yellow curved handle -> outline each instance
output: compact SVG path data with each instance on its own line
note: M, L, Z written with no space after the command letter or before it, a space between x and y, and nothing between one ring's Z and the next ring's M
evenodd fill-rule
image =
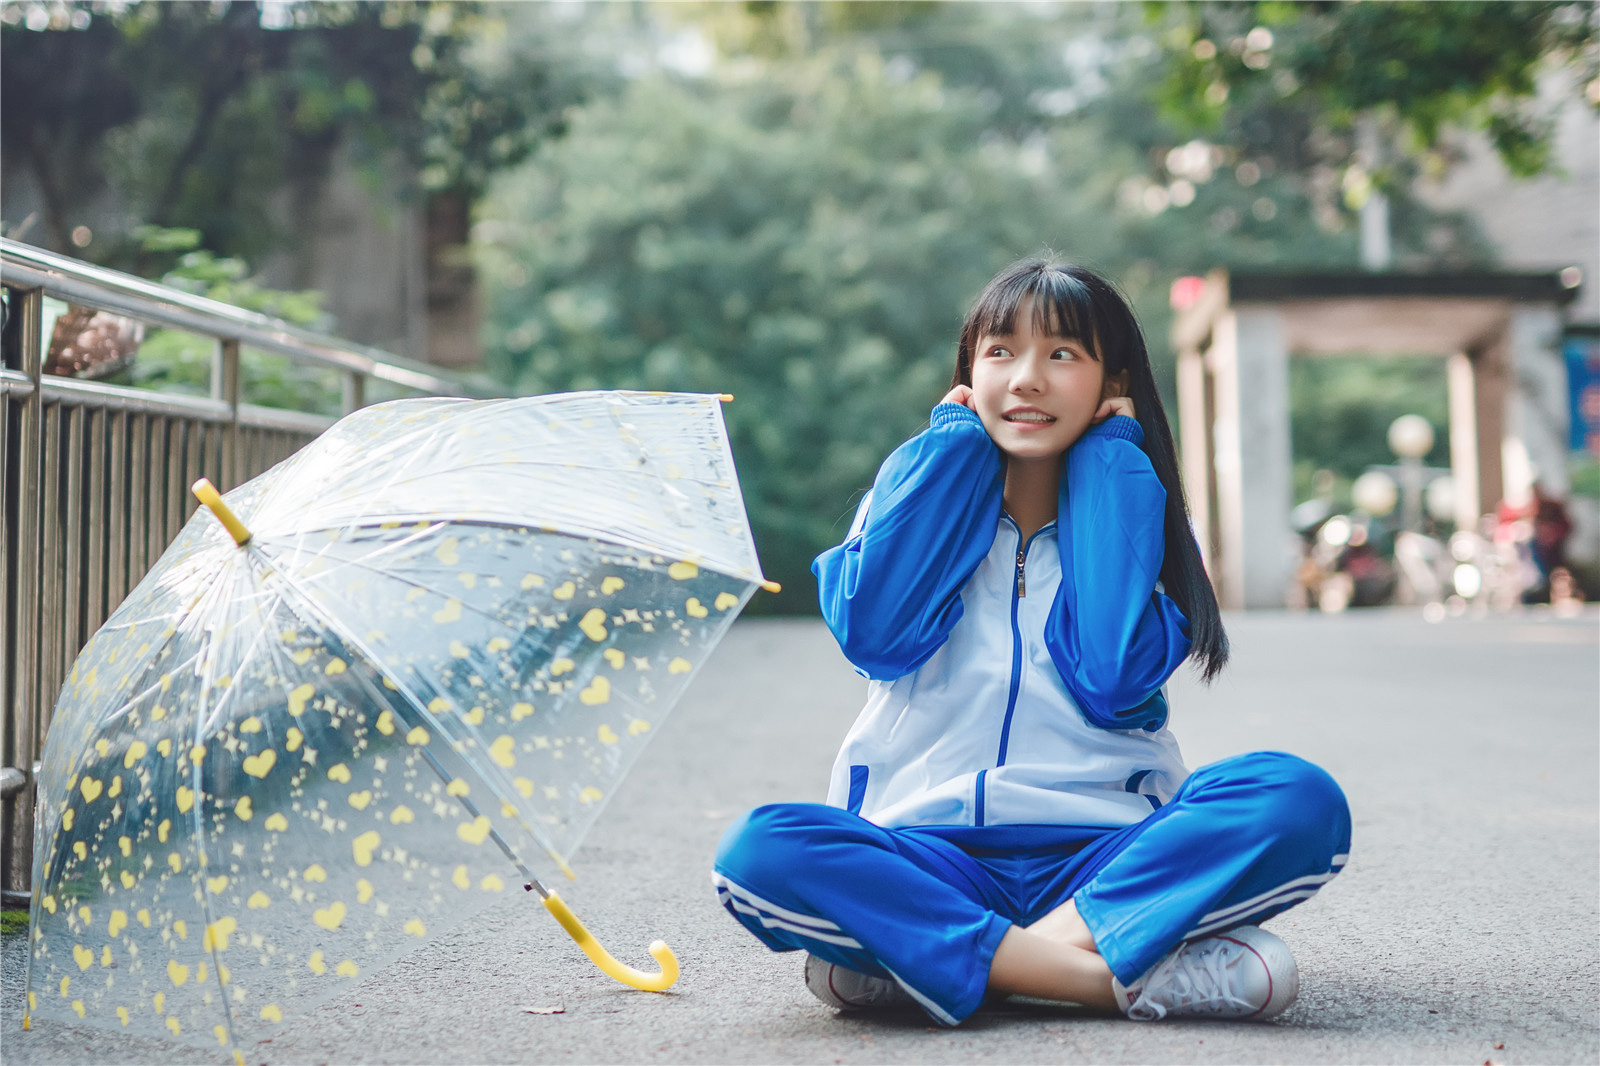
M208 479L202 478L194 483L191 490L198 500L212 511L235 540L241 547L251 539L251 533L230 509L223 503L219 493Z
M649 945L648 950L662 968L660 972L652 975L621 963L599 944L557 894L553 892L543 898L544 905L597 967L606 974L623 984L646 991L664 991L678 980L679 968L676 956L664 941L657 940Z

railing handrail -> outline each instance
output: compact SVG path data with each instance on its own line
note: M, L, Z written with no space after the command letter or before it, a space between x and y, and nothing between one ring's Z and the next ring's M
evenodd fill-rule
M362 374L435 395L490 396L502 394L492 382L480 375L454 373L378 349L306 330L262 313L250 311L134 276L72 259L8 238L0 238L0 280L9 285L40 289L54 298L134 316L151 323L225 339L295 360Z

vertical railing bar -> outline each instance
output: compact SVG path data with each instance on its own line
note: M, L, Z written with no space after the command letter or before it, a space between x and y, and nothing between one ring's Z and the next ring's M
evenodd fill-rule
M240 471L238 410L240 401L240 344L235 338L223 338L219 343L214 362L212 382L212 398L229 405L229 420L222 429L221 446L221 485L224 492L247 480Z
M68 675L83 640L84 591L84 484L85 446L87 409L80 405L74 405L63 409L65 447L62 461L65 468L63 585L60 599L62 612L61 643L58 659L59 676L64 680Z
M106 619L114 612L128 591L129 496L127 470L130 420L127 411L111 411L108 417L108 443L107 574Z
M87 568L85 584L85 598L84 643L99 628L106 616L106 543L107 449L106 432L108 413L102 406L88 412L89 420L87 514Z
M342 376L342 414L349 414L365 406L365 392L366 376L363 372L355 370L346 370Z
M41 333L43 293L39 290L15 290L12 311L20 316L21 371L28 376L34 388L19 404L16 479L16 543L9 549L17 554L17 585L7 607L13 611L14 671L9 701L5 709L8 762L29 776L30 784L6 802L4 888L21 891L30 890L32 868L34 796L32 766L38 757L43 736L39 695L39 656L41 636L39 568L30 562L39 559L40 539L42 424L42 391L39 386L42 367Z
M162 552L176 539L184 518L184 500L189 497L186 486L182 484L184 472L185 420L179 417L173 417L168 420L167 483L167 503Z
M13 634L15 625L13 614L16 608L13 600L10 573L17 557L15 508L20 506L17 478L12 471L14 452L10 442L13 425L20 421L20 402L9 393L0 395L0 534L0 613L0 718L9 727L14 696L13 689L15 675ZM0 729L0 766L12 766L15 761L11 729ZM20 292L14 299L21 301Z
M130 518L127 532L128 554L123 598L135 587L147 569L147 536L149 484L148 467L149 416L141 413L131 413L127 416L130 433L128 490Z
M135 580L141 579L156 562L165 546L165 527L167 420L164 416L151 416L149 420L149 455L147 479L148 512L145 532L145 560Z
M60 687L60 665L62 636L62 594L63 574L61 454L61 407L59 403L46 403L43 408L43 426L41 455L43 470L40 487L40 640L38 709L39 737L45 734Z
M183 503L180 526L187 521L199 504L198 500L189 489L201 476L203 465L204 434L208 425L203 421L194 419L189 421L186 429L184 453L185 467L181 485L180 499Z

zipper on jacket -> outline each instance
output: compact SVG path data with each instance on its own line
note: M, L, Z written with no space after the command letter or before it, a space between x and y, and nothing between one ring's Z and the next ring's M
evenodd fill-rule
M1056 522L1050 522L1034 532L1020 548L1017 555L1017 579L1014 586L1011 607L1012 649L1012 668L1007 707L1003 722L996 767L1004 765L1007 752L1010 728L1020 687L1022 660L1021 634L1018 624L1018 607L1025 590L1024 575L1026 554L1033 541L1041 533L1056 526ZM1020 529L1013 519L1001 513L1017 530L1020 542L1021 538Z
M1016 569L1016 596L1019 598L1025 597L1026 593L1025 588L1025 551L1019 551L1017 556Z

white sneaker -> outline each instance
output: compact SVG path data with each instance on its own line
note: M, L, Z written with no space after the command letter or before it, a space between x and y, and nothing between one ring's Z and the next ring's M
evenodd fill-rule
M1123 1013L1135 1020L1156 1020L1168 1016L1267 1020L1280 1014L1292 1004L1298 995L1298 971L1291 952L1279 938L1254 926L1245 926L1179 946L1128 987L1113 979L1114 990Z
M828 962L808 953L804 970L806 986L819 1000L830 1006L845 1010L891 1006L912 1003L912 997L893 980L866 975Z

